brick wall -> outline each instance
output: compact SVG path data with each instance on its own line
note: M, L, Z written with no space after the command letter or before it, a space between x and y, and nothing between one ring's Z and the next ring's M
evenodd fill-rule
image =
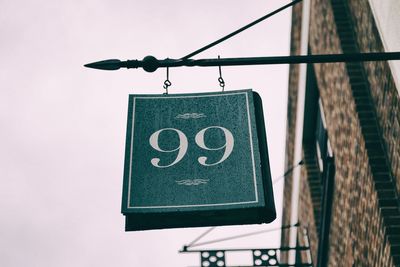
M400 110L399 97L387 62L366 63L342 63L314 64L319 91L326 117L328 134L335 159L335 184L329 245L329 266L400 266L400 219L398 194L400 190ZM353 52L382 51L382 45L367 0L312 0L311 5L311 16L309 46L312 54L349 53ZM300 209L299 217L302 224L309 226L309 230L312 252L315 264L318 241L318 207L313 189L313 175L311 165L306 163L302 170ZM287 145L286 155L288 164L293 157L293 151L295 116L295 98L297 90L298 73L291 67L289 89ZM300 21L294 20L300 17L301 9L294 9L293 19L292 36L292 54L298 54L300 27ZM284 197L284 218L290 218L290 204L291 184L285 184ZM283 235L282 242L286 245L287 236ZM304 154L306 159L308 151L305 146Z
M400 101L399 97L389 66L387 62L382 61L380 62L368 62L364 63L365 70L371 90L371 94L376 107L378 121L384 141L385 148L392 172L393 177L395 178L398 192L400 192ZM379 33L376 26L373 22L373 16L367 0L353 0L349 2L350 12L354 18L354 24L355 28L357 45L362 52L380 52L384 51L382 43L379 37Z
M299 209L301 211L299 214L299 221L303 227L307 227L310 240L311 254L315 262L318 251L318 243L319 241L318 234L320 219L321 203L319 183L320 185L319 172L316 160L312 155L315 155L315 143L314 146L305 147L303 155L304 163L301 171L301 175ZM303 257L303 262L306 262Z

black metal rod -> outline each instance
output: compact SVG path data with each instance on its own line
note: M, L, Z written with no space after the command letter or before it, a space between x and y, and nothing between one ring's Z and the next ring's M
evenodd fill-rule
M116 70L120 68L142 68L146 71L153 72L159 68L164 67L179 67L186 66L190 67L197 66L205 67L220 66L262 65L285 64L319 63L353 62L374 61L400 60L400 52L379 52L375 53L364 53L342 54L313 55L293 56L256 57L240 58L188 59L169 59L159 60L149 55L142 60L134 60L122 61L114 59L101 61L88 64L85 65L86 67L105 70Z
M228 66L251 65L260 65L283 64L291 64L314 63L330 63L343 62L372 61L395 60L400 60L400 52L387 52L385 53L367 53L345 54L312 55L296 56L287 56L265 57L236 58L207 59L191 60L183 61L181 66ZM163 63L159 65L162 67Z
M303 0L295 0L287 4L280 8L279 8L272 12L254 21L235 31L213 42L212 43L201 48L181 58L183 60L188 59L212 47L232 37L249 28L257 24L274 15L282 11L287 8L292 6L302 1Z
M179 253L196 253L208 251L223 251L227 252L232 251L250 251L256 249L254 248L244 248L218 249L212 248L214 249L203 249L195 250L197 249L184 250L180 250ZM294 250L303 251L311 249L309 248L311 247L303 246L298 246L296 247L282 247L262 248L256 248L259 249L277 250L284 251Z

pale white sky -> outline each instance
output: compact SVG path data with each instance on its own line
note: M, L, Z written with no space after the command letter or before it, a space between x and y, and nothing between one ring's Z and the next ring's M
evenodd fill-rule
M147 55L153 55L159 58L179 58L289 2L278 0L231 1L225 0L207 1L139 1L83 0L77 1L23 0L2 0L0 11L0 32L2 36L0 46L0 211L0 266L10 267L23 266L139 266L143 267L164 266L199 266L199 255L181 255L176 252L208 228L177 229L124 233L124 216L120 214L128 93L163 93L162 85L165 78L165 69L150 74L140 70L99 71L84 68L83 64L108 58L140 59ZM260 66L224 67L222 71L227 90L234 90L252 88L261 94L264 104L272 177L278 177L283 173L288 71L288 65ZM222 44L195 57L197 58L285 55L289 54L290 9ZM171 93L180 93L218 91L218 68L170 68ZM276 184L275 191L278 219L271 225L231 226L216 229L205 240L276 227L280 225L282 186L282 182ZM279 245L279 234L260 235L252 238L217 244L217 248L238 247L274 247Z

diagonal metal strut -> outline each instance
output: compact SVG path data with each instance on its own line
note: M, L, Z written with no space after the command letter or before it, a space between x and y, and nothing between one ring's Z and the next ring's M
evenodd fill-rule
M293 0L293 1L260 18L252 22L233 32L197 50L181 58L182 59L188 59L224 41L240 33L257 24L271 17L288 8L293 6L302 1L303 0Z

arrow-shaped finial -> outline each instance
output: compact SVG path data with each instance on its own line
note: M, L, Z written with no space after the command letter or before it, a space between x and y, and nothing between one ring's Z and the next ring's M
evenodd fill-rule
M149 72L153 72L158 69L161 65L159 60L152 56L146 56L142 61L136 60L132 60L122 61L118 59L110 59L91 63L84 65L85 67L104 70L117 70L121 68L137 68L142 67L145 71ZM165 60L170 63L172 61L170 60ZM171 60L175 62L177 60Z
M108 59L110 60L106 60L90 63L86 64L83 66L90 68L105 70L117 70L121 68L122 66L121 61L117 59Z

